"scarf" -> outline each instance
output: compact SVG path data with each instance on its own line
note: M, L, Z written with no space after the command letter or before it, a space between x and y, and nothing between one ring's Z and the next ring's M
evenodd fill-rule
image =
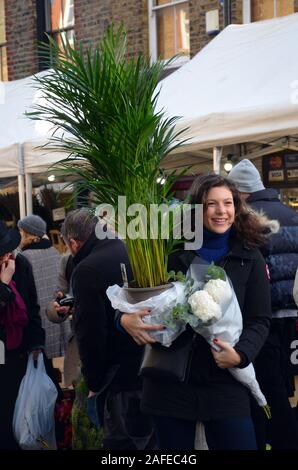
M215 233L210 231L203 227L203 243L202 247L195 252L202 258L206 261L210 262L214 261L215 262L228 254L229 250L229 244L230 228L222 234Z
M4 326L5 331L6 335L6 346L7 350L15 349L19 347L22 341L23 337L23 328L27 325L28 321L27 309L25 304L21 296L17 290L16 286L14 281L10 281L9 286L15 295L15 299L4 307L0 315L0 324Z

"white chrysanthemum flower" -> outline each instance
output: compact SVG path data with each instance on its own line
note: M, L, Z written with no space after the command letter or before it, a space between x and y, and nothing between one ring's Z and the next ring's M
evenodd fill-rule
M217 280L209 280L205 285L203 289L208 293L217 304L222 305L227 303L231 300L232 296L232 292L229 283L220 279L215 279Z
M207 292L203 290L197 291L189 297L188 302L190 304L193 314L197 316L202 322L207 322L214 319L219 319L221 316L221 311L220 307L212 298Z

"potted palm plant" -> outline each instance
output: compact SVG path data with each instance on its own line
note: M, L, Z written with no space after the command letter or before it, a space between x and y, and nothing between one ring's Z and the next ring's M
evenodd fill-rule
M68 42L63 42L62 51L53 40L49 39L49 45L42 45L42 52L47 61L51 57L53 69L48 75L36 78L36 86L42 91L43 99L28 116L32 119L49 121L54 127L66 132L62 138L54 132L49 144L52 149L66 151L69 156L59 164L59 169L78 176L81 182L79 189L87 189L92 192L93 202L109 204L115 208L116 231L120 231L119 224L123 222L123 218L119 217L119 196L126 196L126 208L139 203L149 211L150 204L168 203L173 182L174 175L167 176L162 173L161 166L162 161L169 152L184 142L178 142L179 133L175 132L175 122L177 118L165 118L164 114L155 110L158 93L158 84L162 72L167 64L159 62L152 63L141 55L132 59L126 58L126 35L121 27L116 32L111 27L100 42L94 47L84 48L76 43L73 49ZM147 288L167 284L167 263L169 254L173 248L173 238L163 239L160 233L152 237L149 220L146 226L141 228L142 235L131 237L127 234L126 243L136 288ZM131 218L127 213L125 224L129 224Z

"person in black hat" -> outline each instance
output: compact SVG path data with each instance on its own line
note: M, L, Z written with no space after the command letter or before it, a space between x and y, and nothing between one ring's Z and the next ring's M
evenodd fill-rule
M44 347L45 335L41 323L34 280L30 263L20 254L14 259L14 250L19 246L21 238L19 232L15 230L8 230L4 222L0 221L0 339L1 343L0 372L0 450L19 449L13 435L12 424L14 408L20 384L26 370L28 353L32 352L35 360Z

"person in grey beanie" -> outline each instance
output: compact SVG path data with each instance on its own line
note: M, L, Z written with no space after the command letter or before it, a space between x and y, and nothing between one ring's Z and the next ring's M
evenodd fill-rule
M37 215L30 215L23 218L18 221L18 228L23 230L25 233L41 238L46 234L46 230L47 228L46 223L42 218Z
M248 194L264 190L265 188L261 179L259 172L250 160L244 159L233 167L228 176L228 179L234 182L239 192L243 193Z
M271 408L272 420L264 424L263 417L255 417L255 425L260 447L264 448L266 442L272 445L273 450L281 450L298 449L298 434L297 423L289 402L288 397L293 395L295 389L294 380L294 368L290 360L290 346L295 336L295 327L297 316L297 310L293 296L293 288L296 270L298 263L298 215L296 211L285 205L279 200L277 190L270 188L265 188L258 170L251 161L244 159L234 166L227 178L234 182L248 206L258 213L262 213L271 219L278 221L280 226L279 231L271 236L262 251L267 263L271 279L271 296L272 318L268 339L257 357L255 365L257 378ZM265 430L267 426L267 436Z
M21 236L21 245L22 255L26 257L31 263L35 282L43 327L46 333L45 348L45 353L49 359L57 357L64 356L68 338L71 332L70 321L68 320L60 324L53 323L48 319L47 310L49 303L52 299L57 283L61 257L57 250L52 246L50 241L46 235L47 226L45 221L40 217L36 215L29 215L19 220L18 226Z

